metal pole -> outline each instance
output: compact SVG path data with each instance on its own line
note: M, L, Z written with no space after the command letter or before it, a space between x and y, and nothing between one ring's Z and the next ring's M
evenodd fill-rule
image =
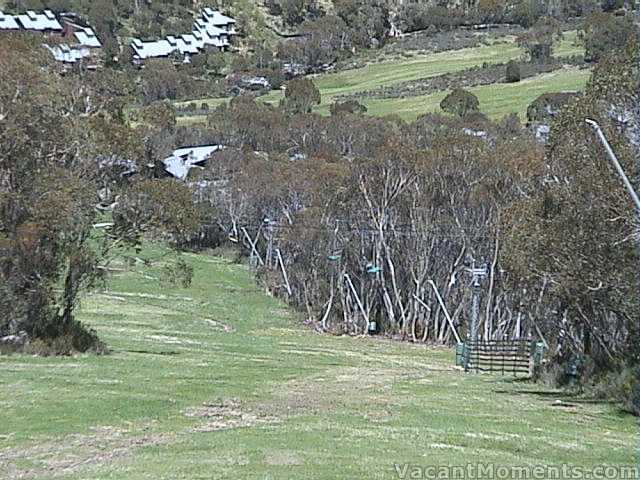
M601 142L605 148L609 157L610 157L611 162L616 170L632 199L639 214L640 212L640 198L636 192L620 163L612 148L598 123L590 119L586 119L585 122L594 128Z
M638 219L640 223L640 199L638 195L626 174L612 148L598 123L590 119L585 119L586 123L593 127L597 133L600 140L604 146L618 174L621 178L637 209ZM637 458L639 466L640 464L640 445L638 451L638 456ZM637 13L640 19L640 9L638 9Z
M474 274L473 293L471 319L471 342L476 342L478 338L479 312L480 310L480 295L481 291L480 284L480 280L478 276Z
M449 324L455 336L458 343L462 343L460 338L450 315L434 281L430 279L429 283L432 287L434 291L438 301ZM418 298L415 295L413 296Z
M473 266L470 270L473 276L472 291L472 299L471 322L468 342L468 346L465 350L465 371L469 371L470 356L471 356L474 350L474 343L478 341L479 320L481 287L481 280L487 276L487 268L486 264L481 268L475 268L475 261Z
M289 281L284 262L279 248L276 248L276 252L278 261L280 265L288 295L289 295L290 298L292 295L292 289L290 284Z
M481 284L481 280L485 278L488 273L486 264L480 268L476 268L475 265L470 270L473 277L472 290L473 294L472 301L471 322L470 331L470 339L472 343L478 340L479 319L480 307Z

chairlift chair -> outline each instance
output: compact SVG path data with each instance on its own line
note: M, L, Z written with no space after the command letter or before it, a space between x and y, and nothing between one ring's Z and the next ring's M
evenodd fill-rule
M382 268L371 263L368 263L366 267L366 272L369 274L376 274L381 272L382 270Z

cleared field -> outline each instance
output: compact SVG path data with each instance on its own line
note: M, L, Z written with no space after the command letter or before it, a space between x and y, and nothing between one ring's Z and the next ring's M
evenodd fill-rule
M315 110L323 114L328 114L329 108L337 96L372 90L404 82L458 72L485 64L503 63L522 56L523 52L514 42L514 37L505 37L488 45L432 54L408 53L406 57L389 59L381 58L361 68L314 76L313 79L321 93L323 103ZM513 112L522 114L530 102L543 93L561 90L578 90L584 87L588 73L575 69L540 76L524 81L517 86L503 85L488 86L472 89L481 98L483 111L494 118ZM406 120L412 120L423 113L439 110L439 103L447 92L443 92L425 96L365 101L371 115L382 115L397 113ZM584 50L577 42L577 33L573 31L564 33L564 38L556 43L554 52L557 57L564 57L583 54ZM273 91L259 99L267 103L277 104L283 97L282 91ZM204 122L207 117L200 115L178 118L181 126ZM212 108L229 100L224 98L214 98L203 100ZM186 101L175 104L183 106L191 102ZM515 90L509 95L509 89ZM506 93L507 99L501 96Z
M95 327L114 352L104 357L85 355L70 358L0 357L0 408L0 478L22 479L267 479L378 479L401 478L393 465L441 466L479 463L503 466L574 465L589 469L599 465L633 465L638 432L635 420L612 406L563 397L559 392L499 377L467 375L452 367L453 351L380 340L319 335L301 326L286 307L257 288L248 269L212 255L185 255L195 270L194 284L189 290L161 285L158 279L168 253L160 249L148 249L138 255L148 263L119 262L107 289L84 300L81 318Z
M496 120L511 113L517 113L521 118L525 118L527 107L539 96L548 92L571 91L579 91L583 89L592 73L588 70L570 69L565 69L551 73L542 75L524 80L516 84L497 84L468 89L478 97L481 111ZM369 114L379 116L395 114L408 121L415 120L418 116L427 112L441 112L439 104L448 92L439 92L431 95L413 97L401 99L381 99L363 100L362 103L367 106Z
M345 95L403 82L463 71L467 69L485 64L504 63L522 56L523 52L514 42L514 37L506 37L499 41L495 41L490 45L483 45L478 47L430 54L414 54L401 60L381 61L377 63L371 63L362 68L317 76L313 79L324 97L330 104L336 95ZM556 56L562 57L582 54L584 49L576 44L576 32L567 32L563 39L556 43L554 52Z

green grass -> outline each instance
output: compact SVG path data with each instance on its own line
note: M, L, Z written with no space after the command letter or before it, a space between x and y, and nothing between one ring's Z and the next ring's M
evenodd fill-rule
M314 76L313 80L321 92L322 102L315 110L322 114L329 114L329 108L337 96L347 95L405 82L457 72L485 64L502 63L522 57L522 51L514 42L514 37L505 37L488 45L432 54L411 52L404 58L381 58L371 61L361 68ZM528 105L540 94L562 90L579 90L583 88L588 76L588 72L572 69L529 79L515 86L499 84L472 89L480 98L484 112L494 119L513 112L522 115ZM439 104L447 92L439 92L431 95L402 98L363 100L371 115L384 115L396 113L406 120L413 120L422 113L439 111ZM577 43L577 31L565 32L563 39L556 43L554 53L558 58L582 54L585 50ZM278 104L283 96L282 91L273 91L259 99L265 103ZM179 123L186 126L201 123L207 119L203 115L180 117ZM214 98L205 100L212 108L225 102L226 98ZM184 105L191 102L180 102L176 105Z
M477 87L468 89L478 97L481 111L496 120L511 113L516 113L524 120L527 107L539 96L548 92L571 91L579 91L583 89L590 77L591 71L572 68L558 71L530 78L514 84L499 84ZM366 100L362 102L368 109L369 114L379 116L395 114L408 121L415 120L418 116L427 112L441 112L440 103L448 92L439 92L434 94L400 99L376 99Z
M638 431L634 419L619 412L614 405L581 402L571 398L572 406L556 406L560 393L503 377L467 375L452 367L453 351L365 338L322 336L302 326L291 311L257 287L248 268L208 255L186 255L195 270L194 285L188 289L162 286L157 278L168 257L162 248L145 249L140 257L151 260L151 265L118 263L107 290L86 297L79 317L94 327L114 351L106 357L84 355L68 358L0 357L0 409L0 478L123 479L216 479L220 478L371 479L396 478L393 464L456 465L478 462L508 465L571 464L587 467L632 464Z
M198 108L204 103L208 105L210 109L214 109L219 105L227 102L229 100L226 98L207 98L209 99L194 100L174 102L175 107L185 107L194 102Z

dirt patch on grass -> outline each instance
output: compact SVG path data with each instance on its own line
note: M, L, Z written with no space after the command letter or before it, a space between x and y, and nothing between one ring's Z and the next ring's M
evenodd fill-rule
M184 413L186 417L204 419L205 422L191 429L190 432L209 432L260 425L278 423L277 417L261 413L256 413L245 407L242 407L239 401L232 399L230 400L223 400L212 403L206 403L199 407L187 409Z
M363 391L367 391L367 405L376 410L388 403L389 393L395 381L400 379L400 371L388 369L376 369L372 371L365 367L348 367L335 370L332 374L310 378L297 379L277 387L273 400L263 405L265 411L275 414L289 414L327 412L346 406L358 403L358 399L362 397Z
M280 451L274 451L268 452L265 456L265 464L272 466L302 466L304 462L297 453L292 451L286 450Z
M136 448L167 443L172 437L166 434L145 433L132 435L130 431L116 427L104 426L94 428L92 434L77 434L65 436L55 440L37 444L26 448L13 448L0 451L0 477L18 480L27 480L35 478L52 478L75 473L90 466L107 463L117 459L129 456ZM25 463L30 466L24 468Z
M157 343L181 345L187 344L190 345L199 345L200 343L185 339L181 339L173 336L163 335L147 335L144 340L150 340Z
M213 327L213 329L218 331L222 331L226 333L232 333L235 329L231 326L222 322L217 321L210 319L204 319L205 322L211 327Z
M205 432L209 432L277 423L279 418L252 411L236 400L222 400L187 409L184 416L203 420L199 424L182 432L172 433L154 433L150 425L132 429L108 426L95 427L90 434L74 434L20 448L11 448L0 450L0 478L10 478L14 480L29 480L37 478L54 478L77 473L89 467L106 464L129 457L139 448L170 443L183 435ZM283 456L282 461L288 461Z

